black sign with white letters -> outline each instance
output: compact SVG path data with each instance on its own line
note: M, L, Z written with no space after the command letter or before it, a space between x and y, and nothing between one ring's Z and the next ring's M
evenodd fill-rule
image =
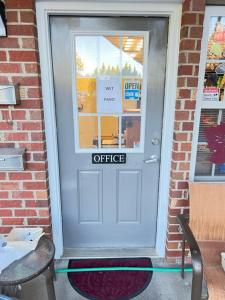
M93 153L92 156L92 164L125 164L126 162L126 153Z

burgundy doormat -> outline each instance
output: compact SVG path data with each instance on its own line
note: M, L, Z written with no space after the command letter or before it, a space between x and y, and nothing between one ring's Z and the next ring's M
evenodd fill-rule
M136 296L145 290L149 284L152 278L152 272L140 271L95 271L97 272L68 273L69 280L73 288L80 294L90 300L127 300ZM71 260L69 262L68 269L75 268L85 268L108 267L152 267L151 259L147 258L113 258L111 259L93 259Z

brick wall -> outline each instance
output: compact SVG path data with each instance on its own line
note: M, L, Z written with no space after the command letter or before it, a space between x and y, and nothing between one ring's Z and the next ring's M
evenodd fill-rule
M174 127L172 160L170 190L169 200L168 223L167 242L166 249L167 257L176 257L181 255L181 236L178 223L177 224L176 215L182 213L188 213L189 202L188 199L188 184L190 164L192 140L192 134L194 122L194 116L196 101L196 97L198 81L199 63L200 56L205 4L205 0L184 0L183 7L179 60L178 78L177 85L177 95L175 119Z
M0 38L0 84L15 83L19 83L20 89L21 104L16 106L0 106L0 147L26 147L26 170L23 172L0 172L0 233L8 233L12 226L42 226L46 232L50 232L51 221L49 215L49 202L48 181L45 140L42 100L41 96L40 77L39 60L37 40L37 32L35 14L35 6L33 0L5 0L6 8L8 38Z

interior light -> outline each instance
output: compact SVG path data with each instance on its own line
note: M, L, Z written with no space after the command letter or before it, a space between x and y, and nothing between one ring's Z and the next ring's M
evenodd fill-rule
M6 25L5 7L5 3L4 5L3 1L0 0L0 37L4 37L7 36Z

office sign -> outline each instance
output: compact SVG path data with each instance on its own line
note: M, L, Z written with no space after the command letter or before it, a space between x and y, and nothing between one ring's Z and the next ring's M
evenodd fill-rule
M93 153L92 156L92 164L125 164L126 162L126 153Z
M125 80L124 83L124 98L125 100L134 101L139 101L140 99L141 84L140 83L138 80Z
M122 111L122 95L121 80L119 77L111 76L107 76L105 77L98 77L97 80L97 107L98 113L121 113Z

